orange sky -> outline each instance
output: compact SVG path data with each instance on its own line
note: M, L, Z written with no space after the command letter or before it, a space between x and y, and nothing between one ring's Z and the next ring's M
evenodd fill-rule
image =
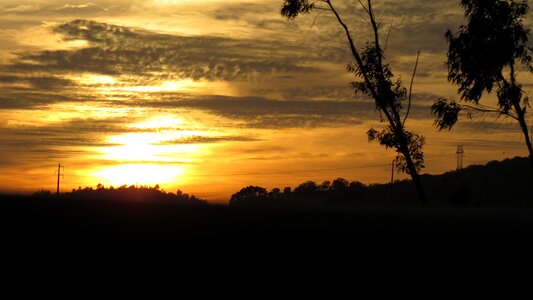
M262 0L206 1L150 0L120 1L25 1L3 0L0 4L0 191L30 192L40 189L55 190L57 162L65 166L62 191L82 186L134 184L159 184L168 191L182 190L213 201L226 201L232 193L247 185L259 185L267 188L293 186L307 180L320 182L341 177L366 183L385 182L390 179L390 163L395 153L367 140L366 130L383 126L371 100L353 93L349 85L353 79L344 69L350 58L341 29L330 15L306 16L289 22L279 15L280 1ZM426 137L426 167L422 173L441 173L455 168L456 145L465 145L465 165L527 154L517 125L512 120L489 115L476 114L472 120L463 119L452 132L437 132L428 106L437 98L457 99L456 89L447 82L445 65L446 43L443 36L447 28L456 28L463 20L457 1L389 1L376 1L376 14L386 27L393 26L387 49L387 57L393 71L405 81L410 78L417 51L422 53L414 89L412 114L407 124L408 128ZM368 27L345 1L338 1L340 10L346 17L358 44L362 46L368 37ZM527 93L532 93L533 77L523 72L520 78ZM482 100L487 104L495 103L491 96Z

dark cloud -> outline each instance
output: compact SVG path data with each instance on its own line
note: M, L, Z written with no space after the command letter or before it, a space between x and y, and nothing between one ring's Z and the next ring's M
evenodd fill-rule
M0 75L0 83L26 83L30 84L31 88L42 90L55 89L60 88L64 88L73 84L74 83L70 80L56 77L52 76L26 76L4 75L5 76Z
M56 103L67 102L78 102L93 101L96 99L89 95L76 95L76 93L69 93L69 90L63 89L60 94L59 92L49 93L45 91L33 90L29 90L25 88L3 88L0 97L0 109L27 109Z
M312 85L301 87L286 87L278 88L274 87L268 88L257 88L252 90L253 93L257 95L265 95L273 92L279 95L282 99L305 100L331 100L335 101L342 100L364 101L368 98L356 94L348 83L347 84L331 86L333 85Z
M470 120L464 114L460 116L460 123L458 123L461 129L461 130L473 132L480 132L492 134L493 133L508 133L512 134L516 133L520 135L521 131L519 124L515 121L509 118L502 117L498 118L496 114L477 113L473 113Z
M189 97L179 98L174 95L162 95L153 101L141 103L132 100L130 105L141 105L156 108L186 108L206 111L214 115L223 117L233 120L243 122L240 126L259 128L319 127L324 126L339 126L359 124L369 119L375 119L378 115L373 102L351 101L312 101L308 100L290 101L275 100L258 97L238 97L216 96ZM416 116L429 116L429 107L412 104L412 114Z

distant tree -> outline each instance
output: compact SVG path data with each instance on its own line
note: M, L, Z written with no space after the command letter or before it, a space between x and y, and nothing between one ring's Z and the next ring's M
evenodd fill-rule
M318 191L326 192L330 190L331 186L331 182L326 180L327 181L325 181L317 187Z
M156 202L160 201L191 205L206 204L207 202L193 195L189 196L189 195L178 190L177 194L169 193L166 192L157 185L152 187L147 185L139 186L129 186L124 185L117 188L111 186L107 189L103 184L98 184L96 190L90 187L73 189L71 193L65 193L61 195L66 199L77 200L106 201L122 201L145 202Z
M282 194L280 189L278 188L274 188L268 193L268 197L272 200L279 200L281 199L283 194Z
M252 204L256 204L267 199L268 197L268 191L264 188L257 186L249 186L244 188L243 188L238 192L232 195L230 199L230 205L235 205L235 206Z
M31 197L37 199L50 199L53 197L52 193L48 190L47 190L42 189L32 194Z
M284 194L288 195L292 193L292 191L291 187L285 187L283 190L283 194Z
M311 193L316 192L318 188L317 184L313 181L309 181L305 182L296 187L294 190L295 193Z
M346 179L340 178L338 178L334 180L331 185L331 189L335 191L344 191L348 188L349 184L349 183Z
M349 194L355 197L360 197L364 191L368 189L369 187L366 186L362 183L357 181L355 182L350 182L348 189Z
M388 124L385 128L379 131L372 128L367 133L369 141L376 141L388 148L393 148L398 154L395 161L398 170L410 174L420 200L427 203L427 198L422 186L419 176L419 172L424 166L424 158L422 149L425 142L424 137L407 130L405 124L410 111L411 91L407 92L400 79L395 79L390 67L385 61L385 52L381 45L380 34L379 30L380 26L375 17L372 0L358 1L368 18L373 35L373 40L367 43L365 47L360 51L356 46L349 29L330 0L284 0L281 10L281 14L289 19L293 19L302 14L307 14L314 10L331 11L342 28L346 35L350 50L355 62L348 64L347 71L354 74L360 81L353 82L352 85L356 92L360 92L369 96L375 100L376 109L384 116ZM404 116L401 115L405 100L409 100Z
M527 47L529 32L522 24L528 9L527 1L499 0L462 0L460 5L464 8L468 23L459 27L458 32L454 34L449 29L445 35L449 45L447 65L448 69L448 81L459 86L462 101L476 105L461 104L443 99L437 100L432 107L432 111L436 116L435 124L441 130L446 128L450 130L458 120L459 113L463 110L474 110L486 112L495 112L501 115L509 117L517 121L524 135L527 148L529 152L530 164L533 171L533 149L529 135L525 116L528 105L528 98L517 81L517 73L521 69L533 72L531 64L531 54L532 49ZM495 88L498 100L497 108L493 108L482 105L479 102L484 93L490 94Z

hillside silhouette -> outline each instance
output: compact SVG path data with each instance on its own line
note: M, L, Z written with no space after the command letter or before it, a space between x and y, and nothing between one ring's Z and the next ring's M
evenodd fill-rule
M492 161L484 165L472 165L460 170L448 172L440 175L421 175L421 179L429 199L429 207L454 207L469 206L473 207L494 206L533 206L533 201L529 198L533 191L533 180L529 165L528 158L516 157L502 161ZM350 182L342 178L331 181L326 181L320 184L310 181L302 183L294 189L287 187L282 190L275 188L270 191L258 186L248 186L233 194L229 202L230 206L253 207L302 208L306 207L325 208L343 208L367 206L425 206L416 200L416 193L409 180L396 181L392 184L374 184L366 185L360 182Z

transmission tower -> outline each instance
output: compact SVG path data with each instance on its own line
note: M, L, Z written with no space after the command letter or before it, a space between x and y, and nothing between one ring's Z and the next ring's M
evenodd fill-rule
M464 154L463 145L459 145L458 144L456 153L457 157L457 170L463 169L463 160Z

